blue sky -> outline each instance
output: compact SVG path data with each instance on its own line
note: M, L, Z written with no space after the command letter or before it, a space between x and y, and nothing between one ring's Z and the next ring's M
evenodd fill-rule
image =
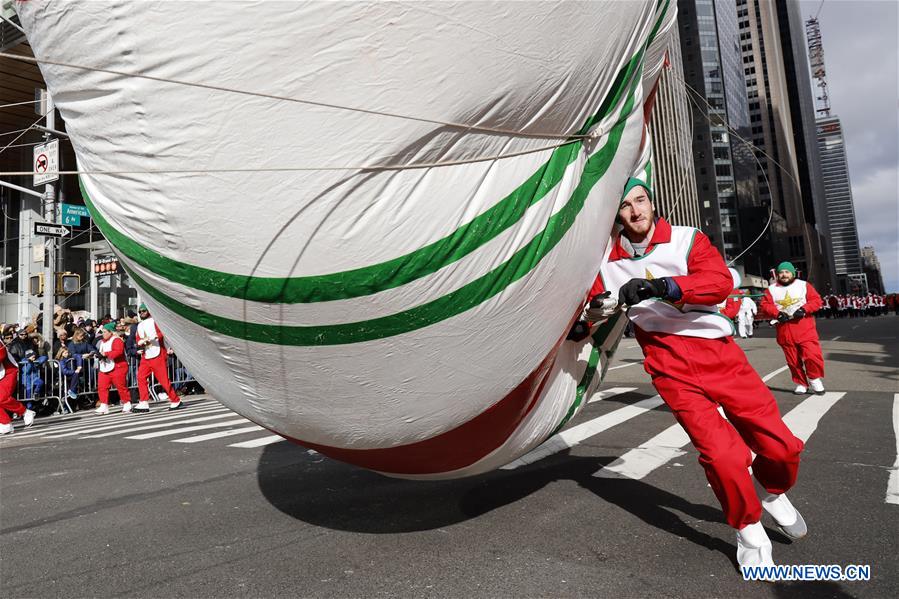
M893 0L824 0L802 0L799 5L804 19L819 13L832 114L841 118L844 131L860 244L874 246L881 264L882 273L887 291L899 292L899 38L899 4Z

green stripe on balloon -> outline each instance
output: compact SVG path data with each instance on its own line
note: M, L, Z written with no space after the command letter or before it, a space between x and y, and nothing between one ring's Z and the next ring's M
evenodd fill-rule
M138 243L112 226L93 204L82 183L82 194L97 225L116 250L142 267L167 280L202 291L255 302L289 304L344 300L373 294L401 286L433 273L473 252L520 221L528 209L544 198L563 178L567 168L575 161L583 145L582 140L575 140L554 150L550 158L518 188L495 205L446 237L403 256L377 264L336 273L298 277L260 277L228 273L184 263L167 257ZM643 54L642 48L619 72L612 88L595 116L582 128L584 132L608 115L623 93L634 86Z
M130 274L144 291L165 307L186 319L210 330L232 337L256 342L290 346L325 346L357 343L389 337L420 329L462 313L490 299L533 270L564 236L574 223L583 206L590 191L610 167L618 148L627 123L627 117L633 110L638 79L636 79L615 126L611 130L604 146L587 160L580 181L565 206L549 219L545 228L504 263L453 292L419 306L391 315L359 322L310 326L276 325L246 322L212 314L187 305L158 290L131 269Z

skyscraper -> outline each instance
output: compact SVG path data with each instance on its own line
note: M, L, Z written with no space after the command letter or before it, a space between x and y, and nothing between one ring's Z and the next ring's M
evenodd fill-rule
M744 249L739 220L739 206L757 204L758 195L751 149L735 135L731 135L731 128L744 138L749 136L749 116L739 43L736 7L733 0L678 0L679 29L684 67L684 79L689 87L699 98L693 97L693 150L703 230L728 260L736 258Z
M842 278L862 273L858 236L847 160L840 119L834 115L817 119L817 136L827 208L834 258L834 268L837 275Z
M759 149L755 172L759 188L759 205L740 207L745 237L758 228L758 221L773 209L772 222L777 221L782 234L769 230L745 256L746 266L764 271L783 260L792 261L802 273L822 289L826 289L834 283L831 264L826 208L814 128L815 108L811 93L804 33L797 3L768 0L736 0L745 83L748 96L752 143Z
M689 122L691 109L682 84L683 68L677 30L673 29L673 40L669 46L668 67L663 69L657 88L654 107L649 127L653 144L654 186L654 203L658 211L672 224L690 226L699 228L701 224L692 149L692 133Z

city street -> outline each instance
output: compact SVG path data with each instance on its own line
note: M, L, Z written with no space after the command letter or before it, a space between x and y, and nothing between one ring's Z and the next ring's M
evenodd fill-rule
M896 428L899 424L899 316L817 321L826 360L826 395L797 396L770 327L759 328L754 338L738 341L774 393L790 428L806 442L798 484L789 495L809 524L809 537L792 543L765 520L778 564L871 565L870 582L743 582L735 563L735 541L685 435L657 396L641 366L642 354L633 339L623 339L602 389L557 438L504 469L470 479L438 482L398 481L336 462L275 437L204 396L188 397L186 410L170 414L158 403L149 415L80 413L45 418L0 440L0 594L5 597L714 597L899 597L899 482Z

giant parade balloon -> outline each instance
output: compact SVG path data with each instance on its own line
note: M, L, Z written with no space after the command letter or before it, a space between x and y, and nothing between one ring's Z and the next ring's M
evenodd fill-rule
M635 173L650 180L648 114L676 10L674 1L586 2L76 2L17 1L15 7L74 146L83 196L93 219L125 267L180 359L218 401L262 427L338 460L405 478L453 478L489 471L519 458L564 426L597 389L625 324L620 316L599 327L583 342L565 340L603 259L624 184Z

